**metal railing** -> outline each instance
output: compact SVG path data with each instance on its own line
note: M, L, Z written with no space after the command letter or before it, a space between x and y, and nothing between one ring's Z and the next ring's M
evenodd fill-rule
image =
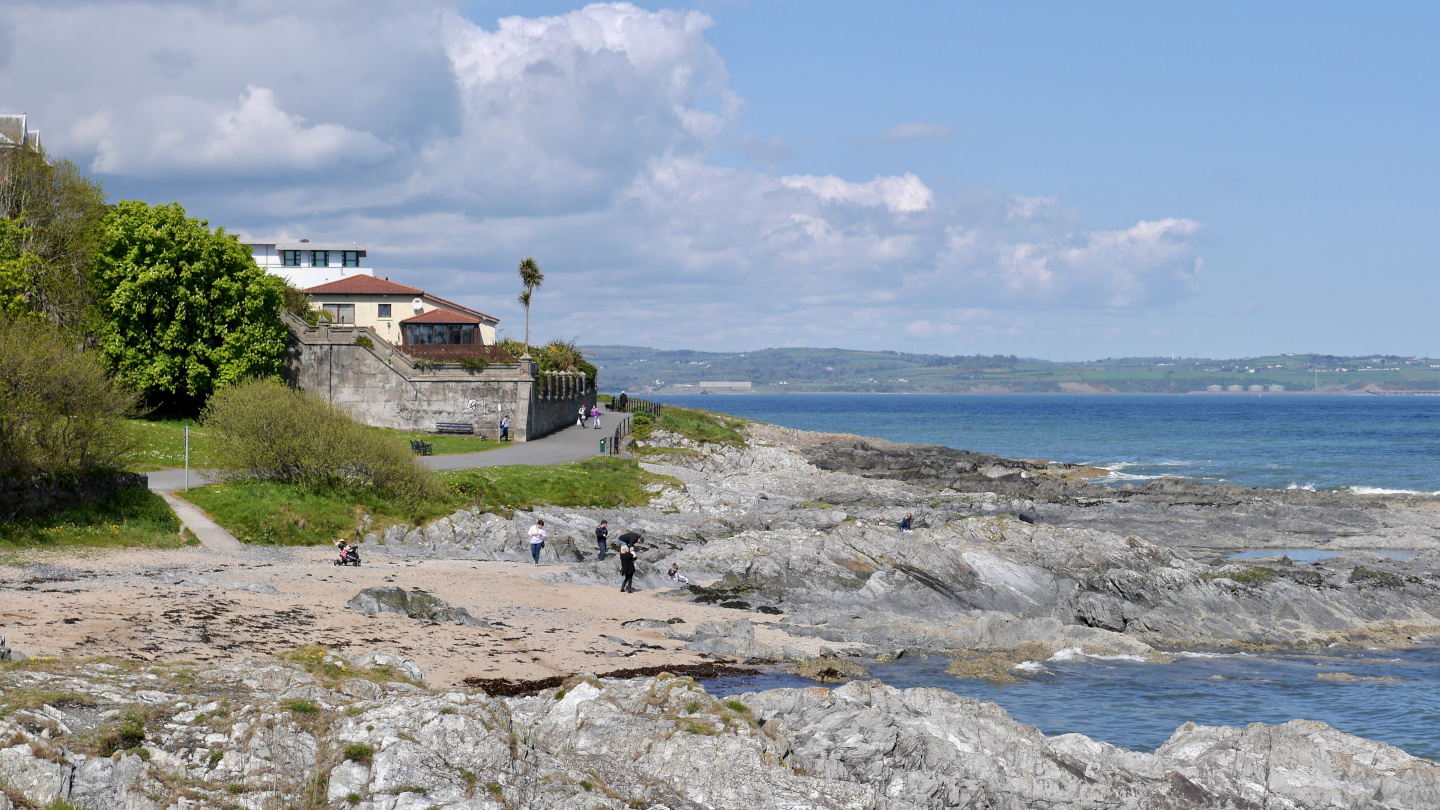
M608 455L620 455L622 451L624 439L630 435L630 419L622 419L615 429L613 435L607 445L607 451Z
M628 398L625 407L621 408L616 398L612 398L608 405L609 410L617 412L636 413L645 413L657 416L661 413L662 404L639 398Z

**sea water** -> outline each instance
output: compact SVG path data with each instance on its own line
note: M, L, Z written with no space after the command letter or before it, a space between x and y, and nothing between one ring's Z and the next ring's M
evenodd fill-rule
M1254 721L1276 724L1295 719L1319 720L1347 733L1391 744L1417 756L1440 761L1440 651L1433 647L1401 651L1358 651L1291 654L1181 653L1170 663L1148 663L1116 657L1107 659L1063 651L1055 658L1016 671L1026 679L1017 685L958 679L944 672L949 660L943 657L907 657L871 668L871 675L896 688L935 687L999 704L1017 721L1035 725L1047 736L1075 732L1132 750L1153 751L1185 722L1242 727ZM710 684L711 693L729 695L780 687L814 687L814 681L778 672L716 680Z
M1353 395L980 395L756 394L660 396L657 401L712 410L804 430L861 434L903 442L936 444L1005 456L1086 464L1108 469L1106 483L1121 485L1166 475L1260 487L1440 492L1440 397Z
M1440 492L1440 397L1373 396L946 395L789 395L663 396L659 401L717 411L805 430L859 434L905 442L938 444L1006 456L1089 464L1111 471L1106 481L1114 486L1169 475L1252 487ZM1036 725L1046 734L1077 732L1126 748L1153 751L1183 723L1242 726L1251 722L1279 723L1298 718L1322 721L1348 733L1390 743L1418 756L1440 760L1440 649L1430 647L1401 651L1323 651L1293 654L1179 653L1171 664L1089 657L1068 652L1018 671L1024 683L1002 685L947 676L945 657L911 657L873 667L871 675L899 688L926 686L996 702L1019 721ZM722 694L814 683L794 676L769 673L714 682L711 689ZM1295 550L1291 558L1309 560L1310 550ZM1236 555L1275 555L1274 550Z

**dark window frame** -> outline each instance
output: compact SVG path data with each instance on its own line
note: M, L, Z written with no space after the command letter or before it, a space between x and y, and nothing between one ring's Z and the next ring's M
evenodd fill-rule
M342 251L342 266L349 268L359 268L359 251Z
M282 266L289 267L297 267L301 266L301 255L302 251L298 250L281 250L281 258Z
M320 308L331 316L331 323L338 324L349 324L353 325L355 322L355 305L352 303L326 303L320 305ZM348 320L344 319L348 316Z
M329 267L329 255L330 251L324 250L311 250L312 267Z
M378 304L378 313L377 317L382 318L392 318L392 304Z

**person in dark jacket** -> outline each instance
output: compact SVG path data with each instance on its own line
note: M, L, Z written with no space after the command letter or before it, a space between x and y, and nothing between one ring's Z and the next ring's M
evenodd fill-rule
M625 413L628 402L628 397L625 391L622 391L618 398L618 410Z
M595 530L595 535L599 552L599 561L603 561L606 558L608 537L608 521L602 521Z
M912 514L907 514L900 523L900 530L904 532L908 532L912 530Z
M630 546L622 543L619 554L623 579L620 589L622 592L633 593L633 577L635 573L635 554Z

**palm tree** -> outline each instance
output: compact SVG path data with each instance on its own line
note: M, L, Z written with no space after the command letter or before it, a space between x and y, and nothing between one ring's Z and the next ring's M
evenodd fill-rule
M534 259L528 257L521 261L518 267L518 271L524 290L518 297L519 302L524 306L526 317L525 339L526 351L528 355L530 330L529 325L530 308L533 291L542 286L544 279L544 274Z

